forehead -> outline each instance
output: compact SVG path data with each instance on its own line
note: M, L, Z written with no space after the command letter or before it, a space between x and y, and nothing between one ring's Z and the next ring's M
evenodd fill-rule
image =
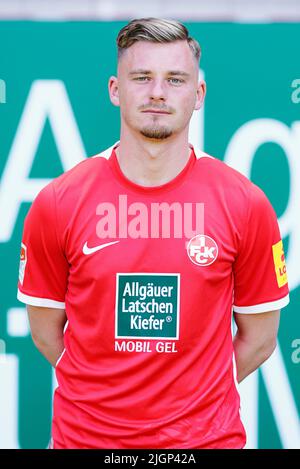
M198 65L196 60L186 40L180 40L169 43L155 43L147 41L140 41L135 43L124 52L119 61L118 67L120 71L129 71L132 69L143 69L153 71L174 70L182 69L180 70L191 71L197 69Z

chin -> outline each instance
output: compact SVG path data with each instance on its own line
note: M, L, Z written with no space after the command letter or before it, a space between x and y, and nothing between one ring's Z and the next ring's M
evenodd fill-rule
M173 134L173 130L169 128L165 127L154 128L152 127L145 127L141 129L140 128L140 132L144 137L155 140L164 140L172 136Z

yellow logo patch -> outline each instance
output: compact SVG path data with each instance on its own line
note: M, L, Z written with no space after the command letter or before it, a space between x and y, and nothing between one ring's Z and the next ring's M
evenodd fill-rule
M287 275L286 268L285 259L282 240L279 241L279 242L273 245L272 246L273 256L275 269L277 280L278 286L279 288L283 286L287 283Z

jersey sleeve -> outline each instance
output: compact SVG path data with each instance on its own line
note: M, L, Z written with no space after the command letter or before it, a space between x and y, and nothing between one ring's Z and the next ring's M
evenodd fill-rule
M281 309L289 303L289 293L284 253L281 237L276 214L271 204L262 190L252 183L250 189L250 196L246 221L237 257L233 265L234 285L234 293L233 310L238 313L258 313Z
M34 201L25 219L21 248L19 275L18 292L17 296L20 301L29 305L56 308L65 308L65 296L67 288L68 270L68 263L63 251L59 237L58 232L54 187L50 182L38 195Z

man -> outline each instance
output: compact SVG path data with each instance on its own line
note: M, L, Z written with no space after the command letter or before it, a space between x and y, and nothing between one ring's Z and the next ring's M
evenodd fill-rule
M275 349L280 309L288 304L289 296L282 243L275 213L263 192L245 177L222 162L192 147L188 142L188 127L193 112L202 106L205 94L205 84L198 76L200 45L189 36L186 28L179 22L148 18L131 21L118 35L118 72L109 81L110 100L121 109L121 140L108 150L84 161L54 180L40 192L27 215L23 235L18 298L27 304L33 342L56 369L58 387L55 392L52 432L54 448L243 448L246 440L239 413L240 403L237 384L264 362ZM233 340L231 331L232 311L238 328Z

